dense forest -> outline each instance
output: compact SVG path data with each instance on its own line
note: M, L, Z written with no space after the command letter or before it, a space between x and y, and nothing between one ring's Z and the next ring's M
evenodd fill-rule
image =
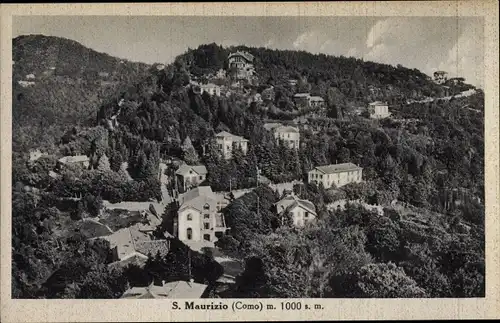
M117 297L131 280L145 282L174 262L183 260L182 247L174 248L166 260L154 256L144 269L114 270L102 265L108 262L106 243L82 239L73 224L96 215L103 199L115 202L130 200L147 201L161 198L157 163L177 157L191 164L205 164L208 170L207 184L217 191L256 186L257 168L274 183L305 179L307 172L317 165L351 162L363 167L363 183L326 191L322 186L306 185L296 186L296 193L314 203L318 211L318 224L298 231L276 217L271 205L281 197L265 185L231 203L224 211L231 233L218 241L219 249L248 264L232 291L234 297L473 297L484 296L484 94L480 89L470 97L443 99L474 87L465 83L438 85L418 70L341 57L259 48L236 47L224 48L213 43L188 51L164 68L128 62L94 52L66 39L25 36L14 39L14 82L33 72L36 84L30 87L13 86L13 206L13 293L15 297ZM230 73L226 79L214 79L213 74L227 66L227 55L234 50L246 50L256 57L257 82L237 82ZM288 149L263 128L267 119L289 123L298 116L307 121L307 127L301 127L301 149ZM249 139L249 152L235 150L231 159L225 161L217 152L213 135L224 130ZM48 176L60 156L81 154L90 157L89 169L65 169L58 178ZM292 94L305 91L326 98L324 114L295 108ZM376 99L388 102L393 118L372 121L354 113ZM384 215L378 215L352 204L344 210L330 210L326 206L340 197L385 206ZM190 80L211 81L223 87L230 95L213 96L193 90ZM214 261L199 254L200 281L213 281L220 273L209 265ZM33 162L26 162L28 148L38 148L50 154ZM84 197L76 204L62 206L59 198ZM255 94L272 93L260 102L248 100ZM399 210L391 205L395 200L409 206ZM72 269L80 262L85 264L78 272ZM289 85L289 79L299 80L296 86ZM426 97L443 98L423 103ZM257 193L260 201L258 213L255 203ZM55 66L53 74L43 72Z

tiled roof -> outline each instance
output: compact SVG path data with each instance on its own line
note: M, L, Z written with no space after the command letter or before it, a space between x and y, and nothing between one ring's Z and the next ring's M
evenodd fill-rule
M384 106L388 104L387 103L379 101L376 101L368 104L371 106L382 106L380 105Z
M199 298L203 295L207 288L207 285L192 282L180 281L173 282L167 283L162 286L152 285L145 287L132 287L123 294L121 298L137 299L150 298L184 299L191 299Z
M229 55L229 59L230 58L234 56L243 56L246 60L250 61L253 61L254 57L253 55L245 51L238 51L234 53L232 53Z
M290 210L298 206L299 206L314 214L316 214L315 207L313 203L307 200L298 199L296 196L288 196L274 204L277 206L279 215L280 214L282 213L286 210Z
M299 133L300 131L296 127L288 126L282 126L275 128L276 133L277 132L284 133Z
M59 159L59 162L64 163L72 163L83 162L87 162L89 161L89 157L85 155L79 155L77 156L65 156Z
M298 98L301 97L310 97L310 93L297 93L293 95L295 96L294 97Z
M168 240L153 240L149 241L141 241L137 243L136 243L135 247L136 251L144 255L148 256L149 254L154 257L159 252L161 256L165 256L169 253L170 244Z
M190 170L192 170L198 174L201 175L205 175L207 174L207 170L205 166L203 165L191 166L186 164L182 164L176 172L177 176L178 175L184 176L188 174Z
M324 99L322 97L318 96L311 96L310 99L312 101L324 101Z
M329 174L341 172L351 171L355 170L362 169L362 168L352 163L344 163L340 164L335 164L320 166L315 167L315 169L319 170L324 173Z
M269 131L278 127L279 127L283 125L280 123L265 123L264 126L265 129Z
M217 137L229 138L233 141L248 141L248 140L240 136L234 135L228 132L224 131L217 133L216 136Z
M193 208L202 212L205 205L209 204L211 209L215 209L217 202L217 198L209 186L199 186L181 195L179 199L181 203L179 210L182 210L189 207Z
M111 248L117 248L118 259L122 260L139 253L145 256L150 252L155 255L157 251L163 252L168 252L169 244L168 240L151 240L149 235L141 230L141 224L137 224L130 227L121 229L110 235L101 238L108 240Z

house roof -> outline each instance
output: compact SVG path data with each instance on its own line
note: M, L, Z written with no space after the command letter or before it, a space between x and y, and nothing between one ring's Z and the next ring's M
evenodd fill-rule
M288 126L281 126L274 129L276 132L285 133L299 133L300 131L296 127Z
M179 211L189 207L193 208L201 212L203 211L203 207L207 204L214 208L217 201L217 199L215 195L209 186L199 186L185 193L180 196L181 205Z
M313 203L307 200L304 200L300 199L293 195L290 195L286 197L274 204L278 207L282 206L282 207L279 211L278 209L279 214L283 213L286 210L291 210L295 208L296 207L301 207L313 214L316 215L316 211L315 207Z
M310 100L313 101L324 101L324 99L322 97L318 96L310 96Z
M245 58L245 59L249 61L253 61L254 57L253 55L245 51L236 51L238 52L232 53L227 57L230 58L234 56L241 56Z
M240 136L234 135L228 132L224 131L217 133L216 136L216 137L229 138L233 141L248 141L248 140Z
M217 85L212 83L207 83L209 84L203 84L199 85L201 89L202 87L202 89L205 88L219 88L221 87Z
M125 201L117 203L111 203L104 199L103 204L103 208L110 210L122 210L130 212L146 212L143 214L149 222L151 226L156 226L160 224L161 220L160 218L164 211L164 207L162 204L154 202L147 202ZM157 214L155 215L152 210Z
M192 170L198 174L201 175L205 175L207 174L207 170L205 166L203 165L193 166L185 164L182 164L176 172L177 175L185 176L186 175Z
M295 96L294 97L298 98L301 97L310 97L310 93L297 93L293 95Z
M123 294L121 298L135 299L154 298L181 299L200 298L206 290L208 286L206 285L193 282L179 281L166 283L162 286L154 285L152 284L146 287L132 287Z
M136 243L135 247L136 251L142 254L147 256L149 254L154 257L159 252L161 256L165 256L168 254L170 247L170 242L167 240L152 240L150 241L141 241L137 243Z
M387 103L379 101L377 101L369 103L370 106L386 106L387 104Z
M268 130L268 131L281 126L283 125L280 123L265 123L264 126L265 129Z
M320 166L314 168L326 174L329 174L343 172L357 170L362 168L352 163L343 163L339 164L335 164Z
M141 230L140 224L137 224L130 227L124 228L117 231L110 235L104 236L102 238L109 241L111 249L117 247L117 252L119 260L124 260L133 256L139 256L138 253L146 256L150 253L155 256L158 251L163 255L167 255L170 246L168 240L152 240L148 234Z
M77 156L65 156L59 159L59 162L64 163L72 163L83 162L87 162L89 161L89 157L85 155L79 155Z

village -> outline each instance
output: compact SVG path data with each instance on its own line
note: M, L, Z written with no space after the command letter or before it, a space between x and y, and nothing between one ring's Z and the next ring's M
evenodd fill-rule
M215 191L209 186L204 185L208 172L204 164L189 164L177 157L162 158L158 168L158 178L161 184L161 199L147 202L127 201L116 203L104 201L97 217L84 219L102 228L106 234L91 238L108 240L113 251L113 260L108 266L123 268L131 264L144 266L149 257L168 254L172 239L178 239L196 253L211 250L215 255L214 259L226 269L217 282L221 284L232 284L244 268L238 261L217 251L216 242L232 229L226 223L223 210L232 202L257 187L224 191ZM215 84L218 80L225 79L228 71L221 69L214 75L208 75L202 80L193 76L188 86L197 94L205 93L211 96L232 96L235 92L246 96L248 104L261 103L273 97L273 86L268 86L258 94L242 84L257 84L258 80L253 63L255 57L246 51L235 51L228 56L229 70L235 71L237 80L228 87ZM286 215L291 215L293 226L299 230L316 220L317 214L316 207L312 201L299 198L293 191L293 186L301 181L273 183L257 170L256 186L267 185L281 196L273 211L283 221ZM194 298L207 297L208 285L196 283L192 280L186 281L165 282L161 285L133 286L123 294L122 298ZM307 172L307 182L334 191L348 184L363 182L363 168L350 162L317 166ZM267 120L263 127L273 135L277 143L294 150L302 149L301 134L308 126L303 116L287 123L279 120ZM249 139L222 130L213 137L220 156L229 161L233 156L233 152L236 148L245 155L249 149ZM316 117L325 116L325 99L310 93L295 92L292 98L297 111L309 111L305 116ZM357 116L365 116L375 122L392 117L387 102L375 101L358 110ZM70 165L88 169L91 161L87 155L63 156L58 161L58 170ZM173 205L177 208L176 215L171 221L172 225L163 231L161 238L154 234L161 227L165 210ZM363 201L341 200L326 206L333 210L344 208L347 203L357 203L382 214L382 206L368 204ZM121 218L125 222L134 218L131 225L114 230L107 224L109 218ZM107 121L110 131L119 126L116 119L119 111ZM36 76L28 74L25 81L19 81L21 86L31 86ZM436 83L444 83L446 76L444 71L434 74ZM34 161L43 155L40 151L31 151L29 160ZM57 178L62 176L56 171L50 171L50 177ZM289 85L295 87L298 81L290 78ZM121 168L126 173L128 163L124 162ZM187 136L183 144L192 144ZM173 175L167 175L172 167L175 171ZM163 69L165 65L158 65L157 69ZM120 108L124 100L117 103ZM81 197L74 196L75 201Z

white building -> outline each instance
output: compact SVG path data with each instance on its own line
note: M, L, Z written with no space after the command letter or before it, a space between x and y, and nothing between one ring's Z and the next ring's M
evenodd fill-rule
M190 246L190 244L196 244L210 247L214 247L214 242L225 233L226 229L224 217L221 211L228 203L223 197L214 193L209 186L200 186L189 191L179 196L179 202L180 206L178 211L177 226L177 233L178 239Z
M314 204L307 200L298 199L295 195L289 195L275 204L279 216L283 216L287 213L290 213L292 218L293 224L296 227L304 227L308 223L312 222L317 216L316 211Z
M80 165L86 168L88 168L90 164L90 160L88 156L84 155L80 155L76 156L65 156L59 159L58 162L59 166L64 165L69 165L71 164L76 165Z
M245 79L251 77L255 72L253 64L254 56L248 52L242 51L238 51L230 54L228 58L229 62L229 68L235 68L237 72L237 78Z
M369 104L368 109L369 115L370 113L370 118L377 119L381 119L389 117L390 115L388 108L388 104L384 102L377 101Z
M317 184L322 183L325 188L336 187L340 187L347 184L352 183L358 183L362 182L362 168L352 163L343 163L341 164L335 164L315 167L314 169L308 172L308 182Z
M324 100L322 97L318 96L311 96L310 93L296 93L293 97L295 104L301 106L306 107L310 107L315 108L324 106Z
M225 131L216 134L216 140L217 146L220 152L224 157L226 159L230 159L232 156L232 151L235 146L239 147L242 150L243 154L246 154L248 150L248 140L242 137L229 133Z
M182 186L184 191L197 186L201 183L206 180L207 171L206 167L202 165L195 166L191 166L183 163L175 173L177 177L180 186Z
M220 86L217 85L212 83L207 83L209 84L203 84L199 85L200 87L201 93L206 92L211 95L215 95L220 96L221 92L221 90Z
M286 126L279 123L268 123L264 125L265 130L272 131L277 141L282 140L289 148L296 149L300 148L300 132L298 128L290 126Z

